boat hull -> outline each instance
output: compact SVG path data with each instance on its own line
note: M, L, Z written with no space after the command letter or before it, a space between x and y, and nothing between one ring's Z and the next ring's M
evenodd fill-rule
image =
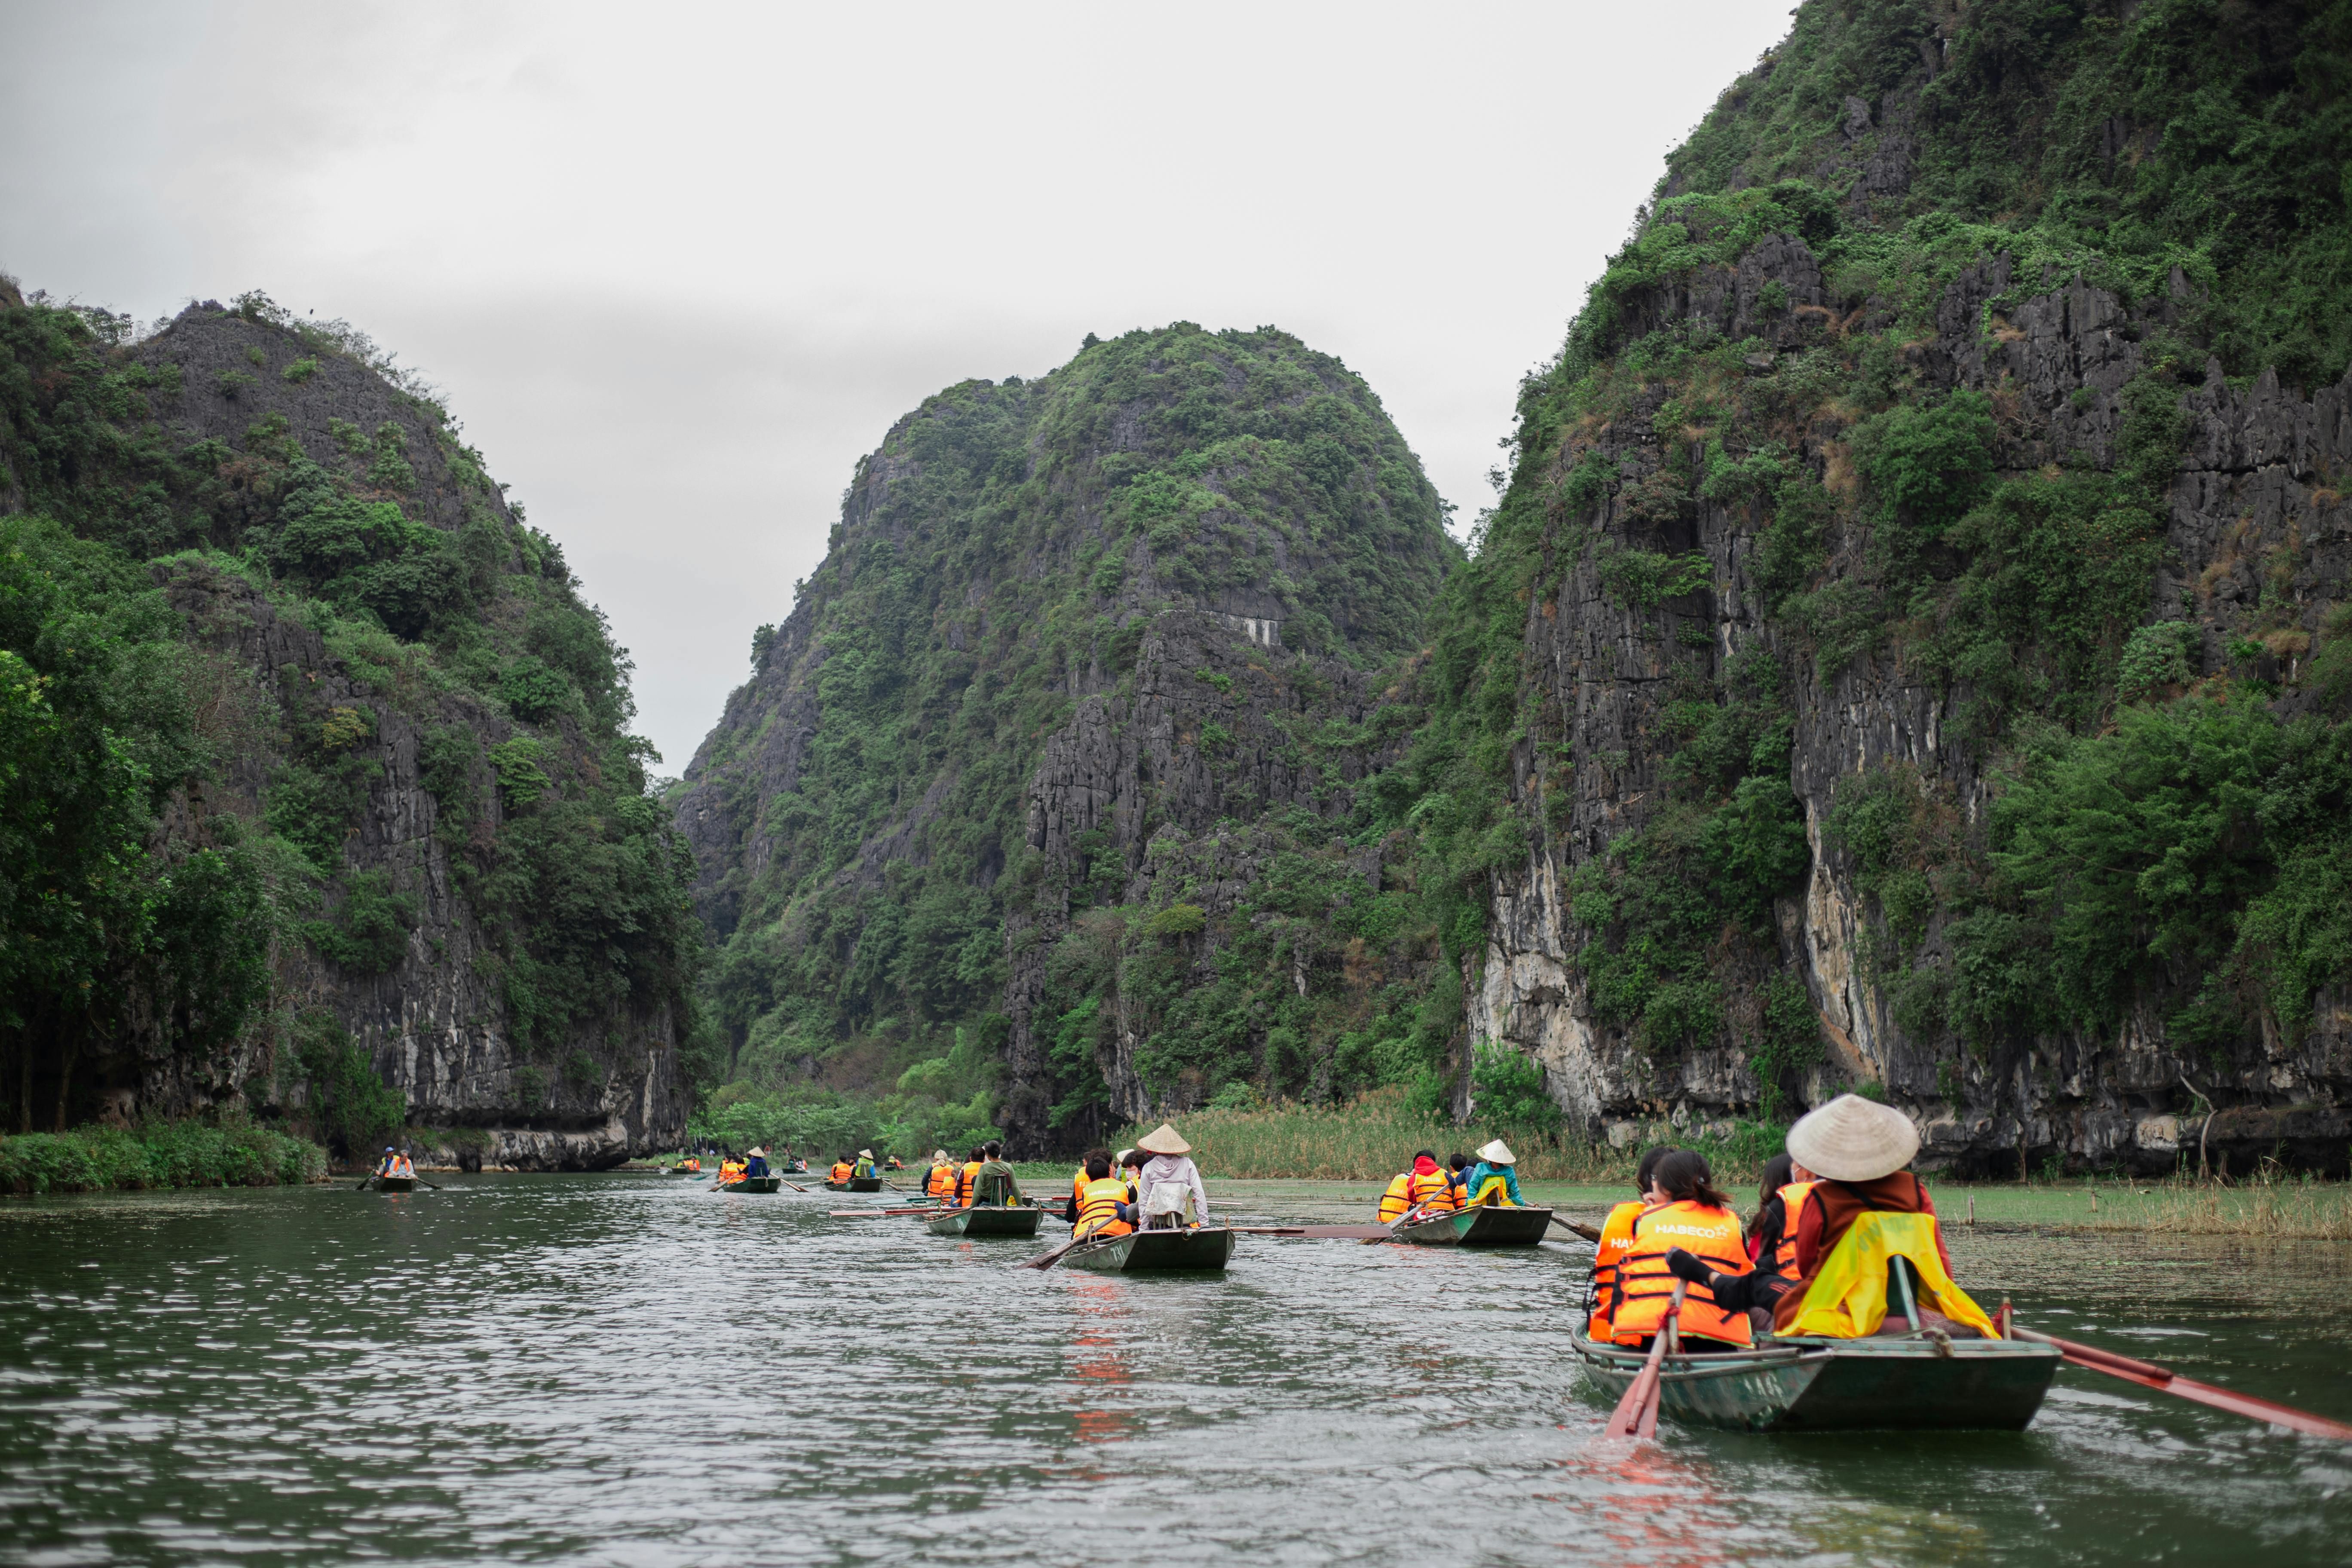
M723 1184L718 1190L728 1193L758 1194L773 1194L781 1190L781 1178L774 1176L746 1178L738 1181Z
M828 1180L824 1184L828 1190L858 1193L871 1193L882 1191L885 1184L880 1177L863 1177L838 1182Z
M374 1178L376 1190L387 1193L404 1193L413 1192L417 1184L416 1179L413 1177L379 1176Z
M1395 1240L1416 1245L1473 1247L1532 1247L1546 1238L1553 1211L1549 1208L1519 1207L1483 1205L1448 1214L1436 1215L1396 1230Z
M925 1227L931 1235L972 1237L1033 1237L1037 1234L1045 1211L1034 1207L977 1206L948 1211L925 1220Z
M1234 1247L1235 1233L1227 1227L1203 1227L1191 1230L1146 1230L1079 1247L1064 1257L1063 1266L1110 1272L1210 1272L1224 1270Z
M1660 1375L1659 1415L1682 1426L1763 1432L1864 1430L2022 1430L2039 1410L2062 1358L2053 1348L2016 1341L1955 1341L1945 1348L1927 1340L1906 1337L1841 1341L1812 1339L1769 1340L1750 1352L1674 1358ZM1574 1347L1589 1379L1609 1398L1620 1397L1642 1367L1639 1352L1579 1341Z

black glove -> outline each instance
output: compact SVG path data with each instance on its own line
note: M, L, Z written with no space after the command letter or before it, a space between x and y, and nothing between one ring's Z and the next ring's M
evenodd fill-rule
M1700 1287L1708 1287L1712 1277L1703 1262L1694 1255L1680 1247L1673 1247L1664 1256L1667 1270L1677 1278Z

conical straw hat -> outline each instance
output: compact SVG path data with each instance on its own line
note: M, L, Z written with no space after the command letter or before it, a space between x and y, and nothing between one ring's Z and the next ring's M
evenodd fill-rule
M944 1148L935 1150L931 1159L935 1164L950 1163L950 1157Z
M1478 1157L1491 1164L1501 1165L1516 1164L1515 1156L1506 1144L1497 1138L1477 1150Z
M1190 1153L1192 1147L1177 1131L1171 1123L1163 1122L1160 1127L1139 1141L1138 1148L1155 1154L1178 1155Z
M873 1158L870 1149L866 1149L861 1148L858 1152L858 1157L863 1158Z
M1800 1119L1788 1133L1787 1147L1792 1159L1817 1175L1837 1181L1860 1182L1874 1180L1906 1168L1917 1152L1918 1132L1909 1118L1893 1108L1846 1093Z

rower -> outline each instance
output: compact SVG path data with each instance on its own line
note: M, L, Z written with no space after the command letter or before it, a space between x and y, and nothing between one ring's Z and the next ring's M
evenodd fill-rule
M905 1167L902 1160L894 1152L887 1160L887 1168L891 1171L903 1171Z
M393 1176L397 1174L397 1156L395 1149L387 1145L383 1152L383 1156L373 1174L380 1177Z
M742 1173L746 1178L764 1178L770 1173L765 1156L766 1152L763 1148L756 1146L748 1152Z
M1989 1316L1955 1284L1934 1205L1923 1184L1906 1169L1917 1152L1918 1135L1908 1116L1851 1093L1809 1113L1792 1127L1787 1140L1793 1168L1813 1181L1798 1200L1790 1259L1796 1278L1772 1300L1774 1334L1841 1338L1937 1331L1950 1338L1998 1337ZM1694 1262L1675 1269L1685 1279L1699 1267Z
M1634 1221L1650 1208L1649 1194L1653 1174L1659 1161L1674 1151L1673 1146L1657 1145L1645 1152L1639 1162L1634 1189L1639 1196L1613 1206L1602 1226L1589 1282L1585 1309L1588 1314L1588 1339L1607 1343L1610 1338L1609 1309L1621 1259L1632 1244Z
M836 1183L845 1182L851 1179L854 1168L850 1156L846 1151L838 1152L836 1161L828 1173L828 1180Z
M877 1168L870 1149L862 1149L857 1152L857 1157L852 1172L853 1178L870 1178L877 1174Z
M967 1159L959 1171L955 1202L961 1206L971 1207L974 1181L986 1158L983 1147L976 1145L970 1150Z
M1454 1184L1448 1173L1439 1167L1433 1151L1425 1149L1416 1152L1411 1169L1393 1179L1381 1199L1377 1216L1381 1223L1392 1225L1410 1213L1447 1213L1456 1207Z
M1190 1155L1191 1146L1170 1123L1165 1122L1138 1142L1137 1150L1151 1157L1142 1164L1138 1179L1139 1224L1146 1228L1184 1228L1204 1225L1209 1213L1204 1184Z
M1488 1205L1520 1206L1525 1203L1516 1178L1514 1154L1499 1138L1477 1150L1478 1161L1465 1173L1464 1184L1467 1194L1463 1206Z
M974 1174L972 1184L972 1203L979 1205L1000 1206L1020 1206L1024 1201L1012 1166L1003 1161L1002 1141L992 1140L983 1146L984 1162Z
M1754 1342L1745 1302L1728 1306L1715 1293L1714 1279L1744 1275L1750 1271L1738 1221L1727 1198L1714 1186L1707 1161L1695 1151L1675 1150L1662 1156L1653 1169L1648 1197L1652 1206L1634 1220L1633 1239L1622 1258L1609 1302L1610 1339L1618 1345L1645 1349L1662 1327L1676 1278L1690 1279L1672 1256L1700 1260L1702 1279L1692 1279L1679 1313L1678 1332L1685 1352L1718 1352L1748 1347Z
M923 1190L926 1195L942 1203L950 1202L955 1198L957 1188L957 1172L950 1156L943 1148L934 1151Z
M1072 1237L1126 1236L1134 1230L1132 1195L1125 1183L1113 1175L1109 1155L1099 1149L1089 1152L1083 1173L1085 1178Z

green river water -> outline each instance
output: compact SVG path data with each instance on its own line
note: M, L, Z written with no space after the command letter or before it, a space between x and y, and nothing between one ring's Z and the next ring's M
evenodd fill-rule
M685 1179L617 1175L437 1177L448 1190L391 1198L334 1187L0 1201L0 1563L610 1563L625 1564L1273 1563L2334 1563L2352 1561L2352 1454L2070 1369L2026 1434L1754 1436L1673 1430L1630 1452L1595 1441L1607 1409L1564 1352L1591 1249L1573 1242L1503 1254L1244 1237L1223 1278L1108 1277L1014 1267L1050 1240L952 1242L904 1221L828 1218L874 1198L719 1196ZM2170 1363L2188 1373L2350 1419L2346 1247L1951 1227L1959 1279L1990 1304L2011 1294L2023 1321ZM1368 1205L1326 1185L1214 1183L1220 1218L1363 1220Z

